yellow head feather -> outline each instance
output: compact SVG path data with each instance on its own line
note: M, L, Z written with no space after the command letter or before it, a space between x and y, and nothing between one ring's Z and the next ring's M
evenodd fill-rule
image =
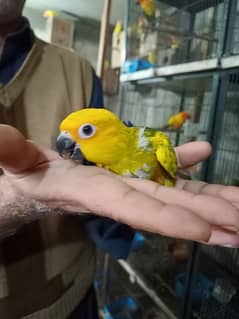
M79 145L82 152L86 159L97 164L107 165L116 161L128 147L128 129L115 114L110 111L105 109L88 108L72 113L64 119L60 125L60 131L65 131L70 133L75 142ZM94 130L91 136L84 136L84 128L88 125Z

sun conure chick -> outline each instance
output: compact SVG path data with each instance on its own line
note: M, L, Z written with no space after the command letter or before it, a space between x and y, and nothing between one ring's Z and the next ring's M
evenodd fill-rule
M187 119L191 118L191 115L187 112L180 112L176 114L169 117L169 118L166 125L165 125L164 129L167 128L177 129L181 128Z
M108 110L104 109L86 108L68 115L60 124L60 134L58 137L56 145L58 151L61 156L69 158L73 160L86 160L120 175L148 179L156 181L161 184L167 186L173 186L177 171L177 161L174 149L167 135L155 129L131 127L126 126L115 114Z

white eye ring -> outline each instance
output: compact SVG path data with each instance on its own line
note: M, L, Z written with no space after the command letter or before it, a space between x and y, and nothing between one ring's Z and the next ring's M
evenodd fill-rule
M89 123L84 123L86 124L81 125L79 129L78 130L78 134L81 139L87 139L93 137L96 132L96 127L93 125Z

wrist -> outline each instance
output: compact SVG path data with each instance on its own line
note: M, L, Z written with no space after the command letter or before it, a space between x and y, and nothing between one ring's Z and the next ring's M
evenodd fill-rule
M4 238L12 235L24 224L38 219L43 216L50 213L50 209L44 204L32 199L30 199L20 194L17 190L14 185L13 186L6 176L0 176L0 240Z
M4 207L6 204L15 202L20 195L18 193L16 189L3 174L1 177L0 175L0 207Z

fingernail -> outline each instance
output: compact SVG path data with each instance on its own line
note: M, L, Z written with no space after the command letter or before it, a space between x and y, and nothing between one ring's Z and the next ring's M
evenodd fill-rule
M231 245L222 245L222 247L229 248L238 248Z
M234 232L225 231L216 229L212 231L208 244L212 245L216 245L233 248L238 248L239 246L239 234L238 234Z

